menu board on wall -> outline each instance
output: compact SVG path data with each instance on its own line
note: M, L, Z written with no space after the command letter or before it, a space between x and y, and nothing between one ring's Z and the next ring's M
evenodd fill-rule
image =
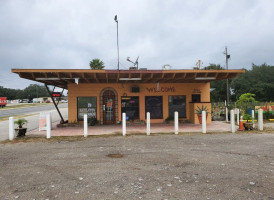
M78 120L83 120L84 114L87 114L88 118L96 118L97 116L97 112L96 114L97 108L97 98L95 97L78 97L77 100L77 104L78 104L77 108L78 114Z

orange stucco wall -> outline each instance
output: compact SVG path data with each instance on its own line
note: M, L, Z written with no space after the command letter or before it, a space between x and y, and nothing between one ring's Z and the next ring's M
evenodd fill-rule
M201 93L201 102L210 102L210 83L159 83L159 92L155 91L157 84L155 83L151 83L147 84L143 83L135 84L131 83L121 84L120 83L114 84L99 84L101 83L93 84L78 84L72 83L68 85L68 119L70 123L77 121L77 97L97 96L97 119L100 120L100 94L103 89L111 87L117 92L118 96L118 118L121 122L121 97L125 93L127 93L127 96L139 96L139 112L140 120L145 120L145 96L163 96L163 119L151 119L151 123L162 123L168 116L168 95L186 95L186 119L190 121L193 114L190 108L190 103L193 94ZM139 86L141 92L137 93L131 93L129 89L133 86ZM165 91L167 88L174 88L174 90ZM196 123L195 119L192 123Z

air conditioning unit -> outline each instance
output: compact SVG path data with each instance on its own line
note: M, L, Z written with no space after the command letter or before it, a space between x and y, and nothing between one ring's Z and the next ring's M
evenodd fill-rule
M139 93L140 91L140 90L138 86L135 86L131 87L131 92L134 93Z

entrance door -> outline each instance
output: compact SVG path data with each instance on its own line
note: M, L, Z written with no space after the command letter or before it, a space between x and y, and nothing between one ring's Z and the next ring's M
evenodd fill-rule
M106 90L103 94L103 124L115 124L115 96L114 92L110 90Z

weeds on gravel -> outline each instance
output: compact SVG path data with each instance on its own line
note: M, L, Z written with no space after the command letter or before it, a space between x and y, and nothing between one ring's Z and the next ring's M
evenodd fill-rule
M129 134L125 137L120 133L113 133L115 134L97 135L90 135L86 138L82 136L54 136L47 140L45 136L41 137L41 136L30 135L26 136L27 137L16 138L13 140L6 140L1 142L1 144L7 144L28 143L37 143L41 142L54 143L59 142L57 143L64 142L68 142L83 141L87 139L98 138L105 138L114 137L118 136L126 138L130 138L130 136L139 136L141 135L145 137L146 133L133 133ZM166 133L151 133L150 137L151 136L152 136L174 135L174 137L179 136L183 136L204 135L225 134L231 134L231 132L208 132L204 134L200 132L179 132L179 134L175 136L173 132L168 132ZM262 134L266 133L270 134L273 133L274 135L274 131L270 129L266 129L262 132L257 130L247 131L238 131L235 133L236 135L247 134Z

